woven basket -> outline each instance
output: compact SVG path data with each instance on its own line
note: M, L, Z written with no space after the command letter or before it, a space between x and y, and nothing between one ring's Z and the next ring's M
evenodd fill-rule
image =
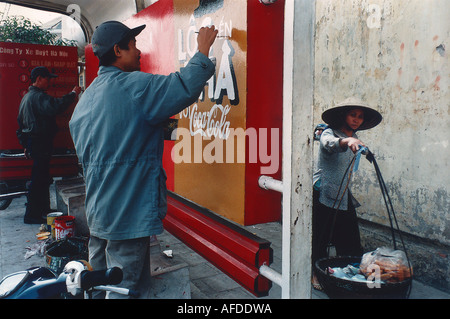
M410 278L398 283L381 283L379 288L374 287L370 288L367 283L354 281L338 278L327 273L326 269L337 267L345 267L350 264L356 263L360 263L361 257L339 257L334 257L319 259L314 266L316 275L325 293L332 299L404 299L408 298L412 283L412 279Z

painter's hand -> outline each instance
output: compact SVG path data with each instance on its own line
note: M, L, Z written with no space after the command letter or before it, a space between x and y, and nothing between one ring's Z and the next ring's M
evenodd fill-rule
M197 41L198 43L198 50L205 55L208 56L210 48L214 42L218 33L218 30L216 30L214 25L213 25L209 27L203 27L199 30L198 35Z
M25 147L24 152L24 154L26 159L31 159L31 155L29 151L29 149L28 151Z
M81 92L81 88L79 86L75 86L72 91L72 92L76 93L77 99L78 97Z

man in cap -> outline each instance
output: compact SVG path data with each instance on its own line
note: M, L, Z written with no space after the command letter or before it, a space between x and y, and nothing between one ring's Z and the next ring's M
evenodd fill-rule
M93 34L92 43L94 54L99 58L100 66L97 77L87 89L78 103L70 122L70 128L79 160L83 167L86 186L86 215L90 231L89 252L89 261L94 269L103 269L117 266L123 269L124 275L121 287L141 291L141 297L146 298L146 292L149 287L149 249L150 237L164 232L162 222L167 211L166 192L166 175L162 165L164 141L164 122L196 101L207 82L215 72L215 67L208 57L210 48L214 42L218 31L213 26L201 28L198 34L198 51L181 71L165 76L140 72L140 51L136 46L136 37L146 25L131 29L118 21L109 21L100 25ZM108 298L122 298L119 294L111 293Z
M52 79L58 76L53 74L45 67L41 66L33 69L30 76L32 84L22 100L19 109L18 119L19 129L16 131L21 145L25 148L25 157L33 159L32 175L29 190L24 222L28 224L42 224L50 210L49 186L52 182L50 175L50 163L53 146L53 141L58 129L55 117L63 112L74 102L81 90L77 85L70 93L60 98L54 98L45 92L50 88Z

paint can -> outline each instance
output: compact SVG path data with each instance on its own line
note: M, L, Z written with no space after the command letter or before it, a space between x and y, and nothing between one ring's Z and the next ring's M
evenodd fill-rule
M47 215L47 228L50 233L51 231L51 236L54 240L55 236L55 233L54 220L58 217L64 216L62 212L53 212L48 214Z
M74 236L74 223L75 217L73 216L61 216L56 218L54 222L55 224L55 240L59 240L63 239L67 237L68 238Z
M69 261L76 260L80 261L88 259L88 240L83 238L73 237L62 240L58 240L51 243L45 247L45 259L50 269L54 271L58 275L62 272L65 266Z

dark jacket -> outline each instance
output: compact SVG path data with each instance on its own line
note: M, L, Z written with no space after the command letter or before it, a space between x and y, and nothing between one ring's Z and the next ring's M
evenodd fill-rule
M75 101L76 93L72 92L60 98L55 98L49 95L42 90L34 86L30 86L28 92L23 98L20 105L18 119L19 128L17 131L17 135L22 146L28 148L31 139L33 144L37 142L40 144L47 144L51 143L58 129L55 116L62 113Z

